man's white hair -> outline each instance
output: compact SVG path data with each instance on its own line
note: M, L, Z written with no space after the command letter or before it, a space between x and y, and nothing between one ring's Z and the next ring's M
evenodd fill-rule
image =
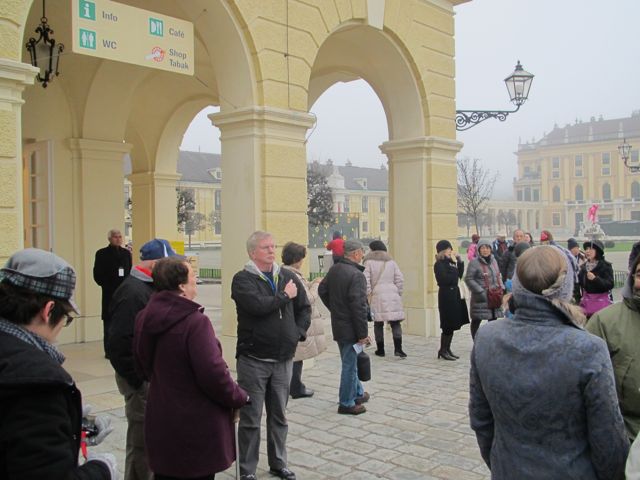
M266 238L272 238L273 236L271 233L263 231L256 231L251 234L246 243L246 246L248 254L252 253L256 250L258 243L262 240Z

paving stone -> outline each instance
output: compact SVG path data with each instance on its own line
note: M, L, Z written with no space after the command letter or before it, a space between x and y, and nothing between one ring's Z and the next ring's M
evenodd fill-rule
M483 475L466 470L463 470L455 467L447 466L439 466L435 468L429 473L439 478L450 480L480 480L484 478Z
M353 466L357 465L365 461L364 457L359 455L355 455L351 452L340 449L341 450L336 449L321 453L323 458L332 462L337 462L344 465Z

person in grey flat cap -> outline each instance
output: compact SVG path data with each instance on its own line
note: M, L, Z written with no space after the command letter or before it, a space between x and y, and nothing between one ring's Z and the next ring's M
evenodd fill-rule
M353 348L355 344L365 345L369 343L367 319L367 283L363 272L365 268L360 264L364 255L363 244L356 240L346 240L345 245L344 257L334 264L320 284L318 291L322 301L331 313L331 323L334 340L338 343L342 364L339 392L339 404L338 413L356 415L366 412L365 404L369 399L369 394L365 392L362 384L358 378L357 369L357 351Z
M75 478L109 480L118 478L115 457L110 454L96 454L90 451L83 465L77 465L81 441L82 406L81 395L72 378L61 366L65 359L62 353L53 345L62 329L73 321L71 313L80 313L72 298L76 282L75 271L66 261L52 253L30 247L15 253L0 271L0 413L0 479L48 479ZM107 417L96 417L97 435L90 438L102 441L111 430Z

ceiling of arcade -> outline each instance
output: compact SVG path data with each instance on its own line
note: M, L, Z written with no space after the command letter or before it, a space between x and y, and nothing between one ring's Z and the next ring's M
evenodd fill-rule
M171 0L121 0L122 3L194 22L195 44L195 75L192 77L71 53L70 1L49 0L46 14L55 31L54 37L66 47L60 62L61 76L57 78L45 89L35 87L25 90L24 123L23 133L26 138L40 139L64 136L116 142L127 142L133 145L132 155L134 171L150 171L175 172L175 154L168 159L161 149L167 148L175 153L189 123L200 110L209 105L252 105L255 94L248 63L239 61L244 55L237 28L220 1L200 0L179 1ZM35 1L29 11L22 45L32 35L41 15L41 2ZM40 113L46 107L55 114L55 120L45 121ZM23 51L23 61L28 62L28 55Z
M338 2L291 0L287 2L232 0L118 0L123 3L191 21L195 30L195 76L190 77L71 53L70 1L48 0L46 13L57 40L68 46L60 62L62 74L46 89L27 88L23 113L25 126L38 125L38 129L23 128L25 138L51 138L42 120L35 121L43 107L55 106L58 123L66 122L64 136L131 143L134 171L175 172L175 157L167 154L178 149L182 135L195 114L207 105L219 105L223 111L248 106L263 105L307 111L318 97L335 82L364 78L377 93L385 109L392 139L436 135L455 138L455 127L452 120L455 107L454 73L453 14L443 7L443 0L431 3L420 0L385 0L384 30L367 26L367 0L346 0ZM22 43L30 36L41 15L41 2L34 1L30 10Z

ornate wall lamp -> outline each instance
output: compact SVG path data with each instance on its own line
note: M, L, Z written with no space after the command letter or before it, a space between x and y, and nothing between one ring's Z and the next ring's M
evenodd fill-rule
M495 118L504 122L509 114L517 112L527 99L534 75L524 70L518 61L513 73L504 80L508 90L511 102L516 105L516 109L511 111L486 111L456 110L456 129L459 131L467 130L489 118Z
M41 23L34 31L40 35L38 39L31 37L25 45L30 55L32 65L41 71L37 74L36 78L45 89L49 82L53 80L53 75L58 76L59 57L64 48L63 43L58 43L50 36L54 33L48 24L48 20L45 14L45 0L42 1L42 12Z
M630 172L635 173L640 173L640 165L633 165L629 164L630 152L632 148L632 145L628 144L624 138L623 143L618 146L619 156L623 161L625 166Z

